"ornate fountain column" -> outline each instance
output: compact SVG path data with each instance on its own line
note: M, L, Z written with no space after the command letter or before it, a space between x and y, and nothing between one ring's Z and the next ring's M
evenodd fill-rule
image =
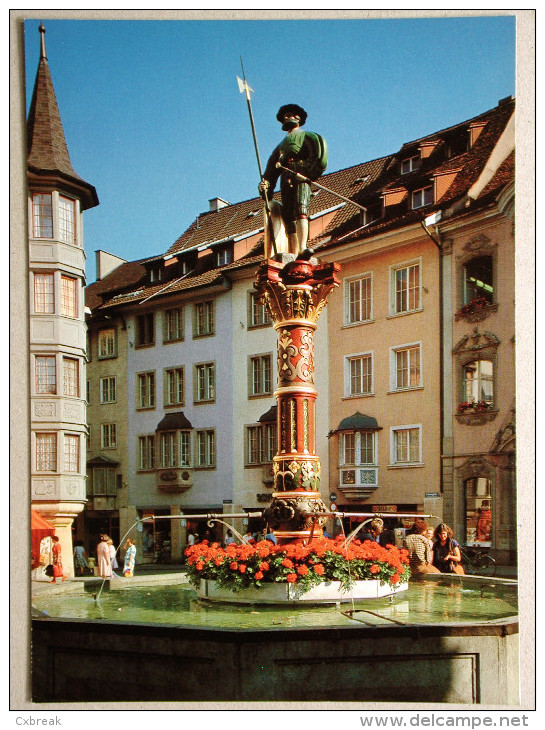
M328 511L320 495L320 464L316 449L316 390L314 386L314 334L319 316L326 305L329 292L340 283L336 273L341 269L338 263L320 264L299 258L285 263L270 259L264 262L258 272L255 287L264 299L278 334L278 386L275 392L277 403L277 453L273 460L274 490L272 504L264 511L264 517L276 536L279 544L296 540L306 540L321 534L325 518L319 514Z

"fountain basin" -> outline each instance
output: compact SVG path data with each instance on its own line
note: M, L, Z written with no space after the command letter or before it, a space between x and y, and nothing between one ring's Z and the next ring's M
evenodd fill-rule
M400 596L356 602L358 621L333 607L299 604L295 606L230 606L199 600L190 586L181 586L179 577L162 586L113 580L110 591L105 590L99 606L81 586L63 583L55 596L44 592L34 600L35 609L50 614L32 619L32 688L34 702L135 701L236 702L378 702L399 703L424 702L510 706L518 704L518 630L516 582L463 576L442 576L424 581L412 582ZM131 679L123 684L122 697L115 683L104 682L103 677L112 672ZM130 602L140 605L133 611Z
M343 591L339 581L330 581L321 583L304 592L296 585L287 583L276 583L264 584L257 588L250 587L237 592L218 586L215 581L201 579L199 588L197 592L200 599L211 601L217 601L231 603L274 605L287 605L301 603L324 604L333 604L355 600L361 600L381 598L408 590L408 583L399 583L395 586L376 580L365 580L355 581L353 588L348 591Z

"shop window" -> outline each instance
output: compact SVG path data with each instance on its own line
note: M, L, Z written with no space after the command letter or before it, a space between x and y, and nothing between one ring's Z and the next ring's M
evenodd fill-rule
M466 523L465 538L466 544L472 545L491 546L492 535L491 484L490 479L483 477L477 477L464 480L465 506L465 519Z

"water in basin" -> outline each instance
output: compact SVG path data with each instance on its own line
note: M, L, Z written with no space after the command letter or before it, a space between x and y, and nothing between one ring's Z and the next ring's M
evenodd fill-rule
M35 608L53 618L173 625L230 629L319 628L366 624L377 625L392 625L392 621L411 624L450 623L472 623L498 620L518 614L517 583L468 581L443 581L439 580L411 582L408 591L393 598L386 598L343 604L339 607L329 606L279 607L273 606L210 604L198 600L195 591L187 585L172 585L129 586L103 592L97 602L90 593L62 593L34 598L33 604ZM342 613L352 609L357 620Z

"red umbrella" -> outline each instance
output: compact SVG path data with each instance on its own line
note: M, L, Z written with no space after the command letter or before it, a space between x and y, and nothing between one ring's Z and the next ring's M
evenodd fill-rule
M31 532L32 554L32 568L35 568L39 566L40 548L41 539L55 534L55 528L37 512L31 509Z

